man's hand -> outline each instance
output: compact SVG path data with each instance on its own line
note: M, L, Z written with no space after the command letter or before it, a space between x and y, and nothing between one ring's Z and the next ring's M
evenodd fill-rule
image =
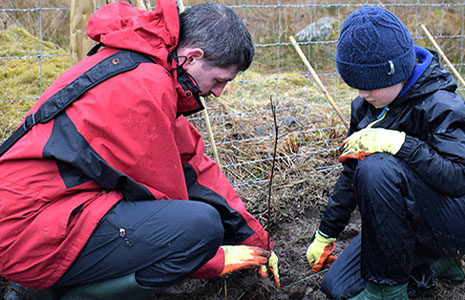
M308 261L312 267L312 272L318 272L328 267L338 257L330 255L333 251L335 247L335 238L327 237L318 230L315 234L315 238L307 250L306 256Z
M279 278L278 261L278 256L274 253L276 252L272 251L267 264L262 264L258 270L258 274L262 277L268 277L268 269L273 274L275 282L278 287L281 287Z
M340 148L342 152L339 158L340 163L344 163L350 159L354 159L363 160L369 155L376 152L385 152L394 155L399 151L405 140L406 134L403 132L380 128L366 128L354 133L343 142Z
M237 271L242 270L252 269L260 266L267 263L270 256L270 252L258 247L249 246L241 245L235 246L221 246L224 252L225 262L224 268L220 275L220 276L228 273Z

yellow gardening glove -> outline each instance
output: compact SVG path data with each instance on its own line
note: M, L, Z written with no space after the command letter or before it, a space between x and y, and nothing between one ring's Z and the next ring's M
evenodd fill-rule
M351 159L363 160L369 155L376 152L385 152L394 155L399 151L405 140L406 134L402 132L388 129L378 128L366 128L354 133L346 139L343 142L340 149L342 153L339 158L340 163L344 163Z
M235 246L221 246L224 252L225 261L223 270L219 276L229 273L241 270L252 269L260 266L267 263L270 252L258 247L249 246L241 245Z
M281 286L279 278L278 261L278 256L274 253L276 252L272 251L267 264L262 264L258 270L258 274L262 277L268 277L268 269L273 274L275 282L278 287L282 287Z
M312 267L312 272L318 272L329 267L333 261L338 257L330 255L334 250L335 246L335 238L331 238L327 237L318 230L315 234L315 238L308 248L306 253L307 259L309 263Z

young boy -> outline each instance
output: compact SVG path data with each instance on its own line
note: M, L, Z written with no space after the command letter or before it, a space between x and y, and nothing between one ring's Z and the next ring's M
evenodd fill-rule
M362 221L361 235L357 236L331 267L323 282L322 288L330 297L340 299L407 299L407 283L417 283L416 286L432 286L436 277L444 277L461 283L465 275L455 260L465 251L465 139L465 104L463 99L455 93L457 87L451 74L442 67L435 52L414 45L413 40L404 24L392 13L380 7L365 7L351 14L343 23L338 41L336 59L338 72L349 86L359 91L359 96L353 100L349 133L341 148L342 154L339 158L344 167L322 216L319 229L307 251L307 258L316 273L334 260L331 254L337 237L348 223L352 211L358 206Z

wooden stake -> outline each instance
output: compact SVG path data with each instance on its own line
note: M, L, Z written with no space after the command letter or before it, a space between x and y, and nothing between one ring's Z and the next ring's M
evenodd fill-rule
M94 43L91 39L87 37L86 32L86 27L89 19L91 15L95 9L95 4L93 0L80 0L82 1L75 0L71 0L70 7L70 38L71 64L75 64L85 57L88 51L93 47Z
M145 4L146 8L148 11L152 11L151 4L150 5L150 0L145 0Z
M213 155L215 160L220 168L222 168L218 154L214 137L212 130L210 121L206 105L206 101L201 97L200 97L202 104L204 107L203 114L205 119L205 123L207 132L212 148Z
M178 10L179 8L179 13L182 13L184 11L184 7L183 2L182 0L177 0Z
M221 169L222 167L220 162L218 153L216 145L214 138L213 132L212 132L210 120L207 109L206 102L201 96L200 98L204 109L202 112L203 116L204 116L207 132L212 148L213 155L216 162L220 168ZM179 13L182 13L184 10L183 0L177 0L177 2ZM207 99L211 98L210 95Z
M435 48L449 67L458 80L460 81L463 87L465 87L465 81L449 60L437 43L434 38L428 30L424 24L422 24L421 27Z
M336 112L340 118L347 129L349 128L348 122L346 121L344 116L342 112L337 105L333 100L331 96L319 78L317 74L305 56L303 52L292 35L289 38L292 44L302 60L311 74L314 79L317 83L320 88L323 92L330 104Z
M146 6L145 5L143 0L136 0L136 8L140 10L147 10Z

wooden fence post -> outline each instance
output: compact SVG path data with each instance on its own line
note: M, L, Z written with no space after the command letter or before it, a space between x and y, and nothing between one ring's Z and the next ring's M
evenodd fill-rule
M91 15L94 11L96 6L95 0L71 0L70 7L70 40L71 60L71 64L75 64L83 58L92 47L94 43L91 39L87 37L86 32L86 27L89 19Z

